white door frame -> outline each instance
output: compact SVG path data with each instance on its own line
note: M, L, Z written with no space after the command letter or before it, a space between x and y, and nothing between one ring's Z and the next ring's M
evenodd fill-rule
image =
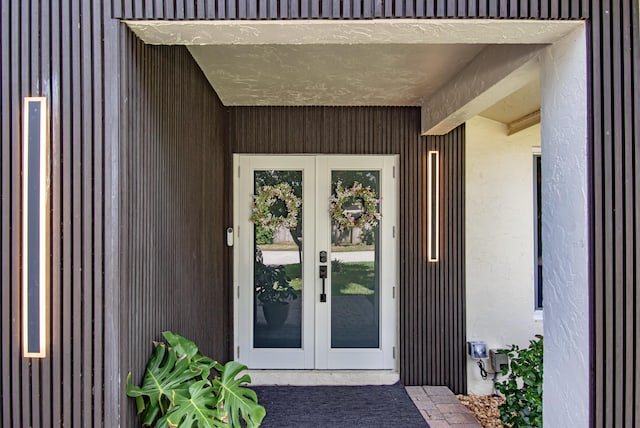
M346 369L397 370L398 295L397 291L398 275L397 264L398 245L396 237L397 197L397 181L394 176L398 156L280 155L244 155L234 154L233 159L234 180L233 184L234 228L234 349L235 359L255 369ZM331 183L330 172L334 170L380 170L380 211L383 216L380 229L380 258L386 261L380 264L379 294L380 298L380 349L331 349L330 318L331 286L327 281L327 303L318 303L322 285L317 273L320 265L317 252L321 249L331 254L330 229L330 219L328 215L313 220L320 207L316 207L316 201L329 200ZM266 169L303 170L303 182L315 186L303 193L303 236L316 238L303 240L303 278L315 278L311 285L307 279L302 291L310 294L303 295L302 349L253 348L253 290L242 283L248 283L243 277L252 278L254 256L252 225L248 218L240 218L240 211L248 212L252 203L253 187L253 171ZM330 277L331 262L327 262Z
M328 201L331 194L331 170L380 170L380 202L379 209L383 219L380 224L380 257L384 262L380 263L379 297L380 301L380 349L344 348L331 348L331 286L327 287L327 303L317 306L316 315L316 325L325 327L316 329L316 369L390 369L394 367L394 353L396 330L396 310L395 287L397 283L397 241L394 235L397 207L396 199L397 191L393 174L397 158L393 156L320 156L317 162L318 169L316 187L317 201ZM326 250L332 260L330 236L331 221L329 215L316 219L316 248ZM329 277L331 279L331 263L328 263ZM353 366L353 361L359 361L358 367ZM317 262L316 273L320 267Z
M253 202L253 180L241 180L241 173L262 169L303 170L303 183L315 182L315 158L308 156L285 156L241 155L233 154L234 186L234 264L233 279L234 301L234 347L235 359L252 368L309 369L314 368L314 358L313 323L302 322L302 347L299 349L253 348L253 321L252 317L253 293L252 287L243 287L240 281L242 271L252 277L253 271L254 251L252 225L248 217L241 220L239 216L241 204L248 213ZM302 198L303 208L303 236L311 236L315 233L312 222L307 220L316 211L314 192L303 192ZM307 240L303 245L303 278L315 278L313 258L315 252L312 241ZM303 314L314 314L314 301L301 296ZM243 313L251 316L239 317ZM305 287L303 293L308 292Z

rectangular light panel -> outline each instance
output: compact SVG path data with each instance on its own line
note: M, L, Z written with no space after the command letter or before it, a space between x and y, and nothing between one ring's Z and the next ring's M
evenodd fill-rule
M429 151L427 158L428 162L427 183L427 237L428 243L427 247L428 261L433 262L439 261L439 151Z
M49 243L48 229L49 219L49 159L47 109L46 97L25 97L23 108L23 157L22 200L23 207L22 232L22 284L23 338L24 357L33 358L44 358L46 354L46 302L48 287L48 265Z

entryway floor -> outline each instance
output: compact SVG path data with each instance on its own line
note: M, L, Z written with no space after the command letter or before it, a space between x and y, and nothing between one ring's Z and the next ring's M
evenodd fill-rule
M356 428L360 427L411 428L427 427L434 428L482 428L472 414L446 386L412 386L404 387L399 383L392 385L344 386L253 386L260 403L265 406L267 413L262 425L266 428L275 427L280 428L289 427L304 428L319 427Z
M473 415L457 398L446 386L407 386L405 388L411 399L431 428L481 428L481 426Z

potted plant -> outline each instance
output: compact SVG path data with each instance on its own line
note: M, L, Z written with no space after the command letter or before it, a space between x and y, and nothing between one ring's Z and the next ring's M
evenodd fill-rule
M299 295L294 288L290 286L284 266L280 265L266 265L259 260L255 261L255 292L258 298L263 305L263 313L269 327L281 327L285 322L288 316L290 300L296 299Z

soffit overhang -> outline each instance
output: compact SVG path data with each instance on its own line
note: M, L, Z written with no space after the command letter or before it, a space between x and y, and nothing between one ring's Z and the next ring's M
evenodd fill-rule
M423 112L435 98L441 111L447 97L438 96L438 91L469 87L469 82L459 82L455 79L477 79L479 84L483 76L465 74L465 67L481 62L487 73L501 65L482 60L483 55L503 48L513 52L516 45L546 45L560 39L584 23L577 21L470 20L418 20L404 19L382 20L375 19L359 21L312 20L304 21L125 21L131 30L147 44L186 45L225 106L294 106L317 105L360 106L388 105L399 106L422 106ZM514 115L538 110L541 106L539 96L522 96L539 86L539 72L532 66L527 78L520 73L516 82L475 104L483 110L462 109L455 120L434 129L440 132L470 114L485 114L492 119L508 123ZM457 97L476 97L474 90ZM508 79L509 73L494 78Z

